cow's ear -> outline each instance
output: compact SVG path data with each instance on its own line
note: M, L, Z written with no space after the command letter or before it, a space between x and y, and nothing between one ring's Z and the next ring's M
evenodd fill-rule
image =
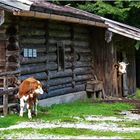
M114 65L115 68L119 68L119 66L117 63L115 64Z

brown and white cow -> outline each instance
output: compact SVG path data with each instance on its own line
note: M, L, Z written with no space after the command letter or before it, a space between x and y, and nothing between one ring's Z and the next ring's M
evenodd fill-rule
M26 79L20 84L19 88L18 95L17 93L19 100L20 98L20 114L21 118L23 116L23 112L25 104L26 101L27 105L28 113L28 118L30 118L31 120L32 116L31 112L33 108L35 112L35 115L37 115L37 104L38 102L37 97L39 94L43 94L44 91L43 91L41 82L37 80L32 77L31 77Z

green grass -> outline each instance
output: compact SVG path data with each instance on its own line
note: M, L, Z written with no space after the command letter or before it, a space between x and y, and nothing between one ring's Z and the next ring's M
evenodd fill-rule
M66 122L71 123L75 123L79 121L75 116L76 117L80 117L81 119L80 121L84 121L86 123L87 121L84 120L85 116L90 115L114 116L116 115L116 111L128 110L136 107L126 103L102 103L98 102L94 103L89 100L84 102L78 101L72 103L66 104L62 104L54 105L48 108L49 107L39 107L38 117L33 117L32 121L50 121L48 122L55 121ZM104 131L93 131L93 130L78 128L80 129L72 128L55 128L47 129L43 128L41 129L23 128L25 129L21 128L20 129L16 129L0 131L0 139L6 139L8 135L9 136L10 136L14 139L19 138L20 134L27 135L31 133L32 134L51 135L72 136L83 136L81 135L88 136L104 136L108 137L119 136L123 138L136 138L134 139L140 138L140 131L132 132L124 132ZM23 118L19 117L18 114L10 115L7 116L3 118L0 118L0 128L5 128L15 124L18 122L25 122L30 121L27 117L27 113L25 113ZM128 127L140 127L140 123L137 121L123 121L117 123L121 126ZM108 123L113 123L110 121L108 121ZM93 122L94 123L100 123L98 122ZM87 123L92 123L91 121ZM117 116L120 117L122 116Z
M52 120L62 120L66 118L77 116L83 118L84 118L85 115L97 115L110 116L114 116L116 114L116 110L128 110L133 108L135 107L126 103L112 103L110 104L106 103L102 103L96 102L98 103L86 102L82 102L78 101L68 104L62 104L54 105L48 109L49 108L44 108L40 107L40 111L41 111L38 117L36 118L40 118L42 119L51 121ZM45 113L47 109L47 113L44 117L43 113L44 111Z
M37 134L41 134L45 136L50 135L54 135L63 136L61 137L66 136L83 136L81 135L88 136L95 136L104 137L102 136L107 137L113 137L113 136L125 138L138 139L140 138L140 131L132 132L122 132L106 131L93 131L93 130L78 128L80 129L74 128L58 128L44 129L46 128L40 129L24 128L25 129L21 128L23 129L6 130L5 130L1 132L0 133L0 139L6 139L8 135L13 136L15 138L19 138L17 137L21 134L23 135L21 136L31 134L33 135Z
M0 128L4 128L8 127L17 123L17 122L28 121L28 118L26 117L21 118L23 117L19 117L19 115L15 114L13 115L9 115L5 117L0 117Z
M117 109L118 110L128 110L133 108L135 107L126 103L113 103L109 104L105 103L101 103L97 102L98 103L93 103L89 101L84 102L78 101L75 102L67 104L62 104L54 105L51 107L50 108L46 107L39 107L38 117L33 117L32 121L42 120L47 121L56 121L58 120L64 122L74 122L78 121L74 118L72 117L77 117L84 118L85 115L95 115L110 116L115 115ZM27 114L24 114L24 117L22 118L17 115L19 114L15 114L13 115L9 115L3 118L0 118L0 128L7 127L15 124L18 122L29 121L27 117Z
M134 120L130 121L120 121L116 123L122 127L131 127L140 128L140 121L138 120Z
M134 96L131 96L128 98L140 100L140 89L138 88L137 88Z
M139 99L140 101L140 89L138 89L137 88L136 93L134 97L135 99Z

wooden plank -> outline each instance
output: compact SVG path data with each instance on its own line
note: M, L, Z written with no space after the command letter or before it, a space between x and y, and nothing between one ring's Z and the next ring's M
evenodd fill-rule
M19 35L22 37L29 36L27 37L32 37L32 36L36 37L37 36L41 36L45 35L45 31L43 30L38 30L40 29L36 30L36 27L34 30L29 28L29 26L26 30L26 28L23 28L23 31L20 31Z
M47 56L40 56L42 57L32 58L28 59L30 58L24 58L21 60L21 64L27 64L40 63L45 62L47 60Z
M92 68L90 67L87 67L83 68L76 68L75 67L74 72L76 75L80 74L78 75L86 74L90 74L92 70Z
M48 94L44 94L41 98L42 99L56 96L64 95L70 93L78 92L81 91L85 91L85 84L81 85L78 85L73 88L71 87L66 87L61 89L55 90L50 91Z
M15 75L20 73L22 71L19 70L14 71L2 72L0 73L0 77L3 76L9 76L7 75L11 76L9 75Z
M107 28L107 25L103 23L99 22L92 21L90 20L80 19L73 17L59 15L44 13L32 11L19 11L21 12L14 11L13 14L17 16L21 16L34 17L44 19L49 19L61 21L75 23L84 24L88 25L101 27L106 28Z
M18 90L18 87L14 87L11 89L6 89L2 91L0 91L0 96L4 95L8 94L6 95L10 94L12 94L10 93Z
M93 77L93 75L89 74L87 75L80 75L75 77L74 79L76 82L81 81L91 80Z
M72 81L72 77L64 77L66 78L61 78L51 79L48 81L48 85L50 86L63 85L61 84L71 83Z
M45 72L42 72L33 74L22 75L17 78L20 80L25 80L26 78L33 77L36 79L41 80L47 80L48 78L47 73Z
M50 72L49 71L49 75L48 73L50 79L51 78L55 78L68 77L72 76L72 70L70 69L66 69L65 71L61 71L55 72L57 71L52 72L54 71Z
M17 106L17 103L8 103L8 108L15 107ZM4 106L2 105L0 105L0 110L2 110Z
M33 44L31 43L38 44L44 44L46 40L45 39L45 38L40 39L30 38L23 38L25 39L21 39L20 41L23 45L24 43L27 44Z
M3 115L6 116L8 112L8 95L6 94L4 95L3 96ZM7 84L8 80L7 82L7 77L4 77L4 83L3 87L4 85L4 90L7 90L8 86Z
M49 20L48 29L54 31L55 31L55 30L69 32L70 30L70 26L67 24L63 22L60 22L52 20L50 22Z

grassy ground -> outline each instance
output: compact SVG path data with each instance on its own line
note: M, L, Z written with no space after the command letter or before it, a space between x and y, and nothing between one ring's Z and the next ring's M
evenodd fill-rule
M135 96L130 97L133 99L137 99L140 100L140 89L138 88L137 88Z
M42 128L44 129L40 129L24 128L25 129L21 128L22 129L7 130L0 132L0 139L6 139L6 135L13 135L13 137L11 137L16 139L19 134L19 136L21 135L25 135L25 136L29 134L30 133L33 137L36 134L49 135L56 135L67 136L65 135L70 136L95 136L99 137L97 136L111 137L115 136L117 137L121 136L124 140L125 138L130 139L139 139L140 137L140 131L132 132L121 132L105 131L95 131L87 129L83 129L79 128L80 129L74 128L56 128L46 129Z
M84 118L85 115L97 115L108 116L112 116L116 114L116 111L120 110L128 110L134 108L134 106L124 103L114 103L110 104L104 103L97 103L99 102L93 103L89 101L81 102L82 101L78 101L68 104L60 104L51 106L50 108L46 107L39 107L38 116L33 118L32 122L33 121L39 120L50 121L58 121L56 120L63 121L68 121L72 122L77 121L74 117L77 117ZM17 123L18 122L29 121L27 117L27 114L24 114L24 117L22 118L17 115L19 114L16 114L12 115L8 115L7 117L1 118L0 119L0 128L7 127L8 127Z
M135 107L129 104L125 103L100 103L98 102L94 103L89 100L88 100L84 102L78 101L68 104L64 104L54 105L48 108L49 107L39 107L38 117L33 117L32 121L39 122L43 121L44 122L52 122L57 121L62 122L75 123L79 121L76 117L77 117L81 118L82 122L86 122L86 120L84 120L85 116L90 115L112 116L116 116L117 111L127 110L135 108ZM104 131L95 131L87 129L79 128L64 128L58 127L60 128L47 128L35 129L35 130L31 128L24 128L0 131L0 138L3 139L7 138L8 135L13 135L12 139L13 138L17 138L15 137L20 134L25 134L25 135L30 133L37 134L41 134L46 135L50 134L57 135L64 135L79 136L83 135L88 136L109 136L107 137L116 136L121 136L124 138L138 138L140 137L140 133L139 131L135 132L129 132L131 133L126 132L122 132ZM15 124L19 122L25 122L29 121L26 114L25 113L23 118L19 118L18 114L12 114L14 115L9 115L3 118L1 116L0 121L0 128L5 128ZM140 127L140 125L139 121L127 122L123 122L119 121L121 122L117 122L120 126L127 127L134 127L132 126ZM101 123L99 122L89 122L92 123ZM107 123L113 123L108 121Z

